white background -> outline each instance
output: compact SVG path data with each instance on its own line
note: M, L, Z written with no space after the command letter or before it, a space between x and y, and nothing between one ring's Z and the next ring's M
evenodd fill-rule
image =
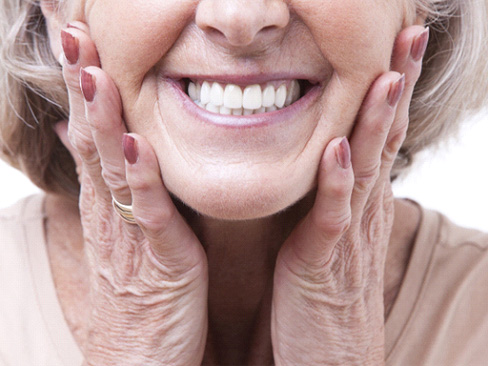
M413 198L424 206L443 212L455 222L463 226L477 228L488 232L488 112L472 120L465 123L460 135L455 141L451 141L436 151L428 151L419 156L411 172L403 179L395 183L394 188L396 196ZM0 160L0 208L10 205L22 197L39 191L21 173L11 168L4 162Z

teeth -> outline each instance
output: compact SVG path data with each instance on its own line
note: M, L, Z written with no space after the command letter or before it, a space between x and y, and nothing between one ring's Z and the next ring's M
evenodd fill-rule
M271 85L269 85L264 89L263 94L262 103L263 107L270 107L274 105L275 101L275 97L276 93L275 92L275 88Z
M216 82L214 82L211 88L210 93L210 102L215 105L217 106L221 106L223 105L224 97L224 90L220 84Z
M228 108L224 106L220 106L220 108L219 113L222 114L228 115L232 114L232 109Z
M300 87L298 81L295 80L294 79L290 85L290 89L287 93L287 95L285 101L285 106L289 106L290 105L295 101L299 99L300 91Z
M209 103L210 101L211 88L209 83L205 81L202 85L201 88L200 99L201 103L205 105Z
M224 105L228 108L233 109L237 109L242 108L243 97L243 93L241 88L239 86L232 84L228 84L225 89L224 96Z
M228 84L224 86L217 82L211 82L205 81L202 83L189 82L187 93L192 100L199 106L211 112L221 114L238 116L272 112L281 109L290 105L298 100L300 96L300 86L297 80L292 80L288 86L283 82L276 90L274 85L270 83L262 87L257 84L248 86L243 89L239 86L234 84Z
M215 113L220 113L220 108L217 106L211 103L208 103L205 108L207 109L205 110Z
M200 100L201 94L201 87L203 87L199 84L196 84L196 96L197 96L196 100Z
M193 83L190 83L188 89L188 94L193 101L199 100L200 99L200 95L197 92L197 85Z
M275 100L275 104L278 108L282 108L284 106L286 98L287 91L285 85L281 85L276 92Z
M243 96L243 107L246 109L257 109L261 108L262 104L262 94L261 87L258 85L250 85L252 86L248 86L244 89Z

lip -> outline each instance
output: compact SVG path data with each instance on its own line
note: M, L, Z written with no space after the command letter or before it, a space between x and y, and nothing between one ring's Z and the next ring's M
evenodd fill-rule
M170 77L163 77L163 79L170 87L175 96L187 111L188 113L202 121L208 123L222 127L231 128L250 128L263 127L284 122L293 118L311 106L318 98L323 87L322 84L307 77L295 77L292 79L305 79L314 83L304 96L296 102L285 108L272 112L243 116L223 115L210 112L197 106L184 91L182 86L181 77L176 78ZM184 78L197 79L227 83L232 83L238 85L260 84L272 80L286 80L290 79L289 75L285 76L276 74L272 75L243 76L227 76L223 77L195 75L185 75Z
M244 85L263 84L270 81L279 80L306 80L313 84L319 84L324 81L318 77L299 73L291 75L288 73L281 73L266 73L242 75L228 74L223 75L197 74L180 74L172 73L163 75L163 78L170 80L192 79L197 80L203 80L225 84L229 84L230 83L242 86Z

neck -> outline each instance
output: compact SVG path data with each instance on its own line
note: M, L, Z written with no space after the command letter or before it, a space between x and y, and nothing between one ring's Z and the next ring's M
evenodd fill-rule
M209 316L209 335L211 340L206 344L210 347L214 347L214 359L219 360L218 364L247 364L248 351L257 331L257 319L261 317L261 312L268 312L269 308L262 305L264 300L271 295L274 262L283 236L282 229L276 224L276 218L272 217L260 220L241 222L220 222L210 219L204 219L201 225L200 239L206 250L209 267L209 292L208 296Z
M215 349L206 352L215 354L212 358L219 360L219 364L264 364L258 345L270 344L269 332L262 332L269 327L264 326L269 320L274 268L279 249L297 223L311 207L308 197L290 209L268 217L253 220L239 221L219 220L201 216L187 219L199 238L206 251L209 267L209 336L211 340L207 344L210 348L213 344ZM253 359L260 362L252 362Z

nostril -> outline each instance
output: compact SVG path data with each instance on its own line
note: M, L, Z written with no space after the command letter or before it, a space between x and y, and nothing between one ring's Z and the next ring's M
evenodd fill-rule
M241 47L247 47L255 43L262 46L262 45L280 41L287 25L290 19L289 9L283 0L254 1L246 2L239 0L201 0L197 8L195 19L197 26L201 29L211 38L215 41L225 46Z
M276 26L272 25L268 26L267 26L261 29L261 32L265 33L270 31L274 30Z
M226 35L223 32L216 28L209 26L205 29L207 34L210 38L213 38L221 41L226 39Z

